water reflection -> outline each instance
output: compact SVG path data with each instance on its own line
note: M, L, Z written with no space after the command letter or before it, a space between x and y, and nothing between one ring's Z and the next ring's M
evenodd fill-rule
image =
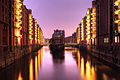
M77 59L77 63L80 74L80 75L82 78L82 80L119 80L118 76L119 77L120 76L119 72L118 72L114 69L113 69L110 67L109 67L98 60L92 56L88 54L88 53L84 51L79 51L78 49L76 57ZM75 53L76 52L72 53L75 54Z
M19 73L18 80L23 80L22 75L21 77L21 73Z
M84 77L84 60L82 56L81 61L81 73L83 79ZM80 59L79 58L79 60L80 60ZM80 64L80 63L79 62L79 64Z
M50 53L52 54L53 62L56 63L63 63L65 58L64 53L64 51L55 52L51 51Z
M30 75L29 76L29 80L33 80L33 60L31 58L30 63L30 67L29 71Z
M87 59L86 64L83 57L81 56L80 55L80 51L78 51L77 53L78 61L77 59L78 63L78 67L81 74L83 80L96 80L95 71L94 67L93 66L91 67L90 63L91 65L90 61L88 61Z
M37 80L38 70L38 65L37 61L37 59L38 61L37 56L35 56L35 80Z
M68 48L64 51L59 52L55 53L56 52L50 52L49 48L48 47L44 47L39 50L36 52L30 54L32 55L26 56L26 57L19 60L13 65L5 69L0 71L0 80L119 80L120 76L120 75L119 71L114 70L114 69L107 66L102 63L97 59L96 59L88 54L87 53L87 52L82 51L75 48Z

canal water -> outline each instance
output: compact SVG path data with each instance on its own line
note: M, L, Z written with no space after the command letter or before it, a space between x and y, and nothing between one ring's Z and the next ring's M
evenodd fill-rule
M24 57L17 61L13 64L8 67L7 68L0 71L0 80L120 80L120 72L115 69L109 67L98 60L91 56L87 53L85 51L81 51L75 48L70 48L72 47L65 48L65 51L56 52L56 53L50 51L49 48L50 47L44 47L42 48L36 52L33 53L28 56Z

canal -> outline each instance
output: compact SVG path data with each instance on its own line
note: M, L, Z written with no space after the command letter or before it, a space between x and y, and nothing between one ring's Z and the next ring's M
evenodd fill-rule
M84 51L81 51L75 48L71 48L69 47L64 50L66 51L63 51L56 53L51 52L48 47L44 47L42 48L36 52L33 53L28 56L22 58L16 61L15 64L13 64L8 67L7 68L0 71L0 80L120 80L120 74L117 70L110 67L109 67L93 57Z

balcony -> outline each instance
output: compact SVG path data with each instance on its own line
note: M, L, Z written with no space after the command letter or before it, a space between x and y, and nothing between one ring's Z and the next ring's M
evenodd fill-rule
M114 22L116 23L120 22L120 18L116 17Z
M96 12L94 12L90 14L93 16L96 16Z
M114 5L114 6L118 6L120 2L120 0L115 0Z
M117 14L119 14L120 13L120 9L118 8L116 8L114 13Z
M96 25L96 21L90 23L93 25Z

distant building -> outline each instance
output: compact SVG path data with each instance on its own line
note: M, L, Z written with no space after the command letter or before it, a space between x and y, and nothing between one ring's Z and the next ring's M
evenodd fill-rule
M45 39L45 43L47 43L48 44L50 39Z
M76 33L75 31L72 35L72 43L77 43L77 40Z
M64 44L65 42L65 31L63 30L57 30L59 29L53 31L55 32L52 34L53 43L58 44Z
M70 36L68 37L65 38L65 43L72 43L72 36Z
M69 36L65 38L65 43L77 43L77 41L76 32L75 32L71 35L73 36Z
M80 39L81 41L80 36L80 25L78 25L78 28L76 30L76 34L77 40L77 44L80 44Z

